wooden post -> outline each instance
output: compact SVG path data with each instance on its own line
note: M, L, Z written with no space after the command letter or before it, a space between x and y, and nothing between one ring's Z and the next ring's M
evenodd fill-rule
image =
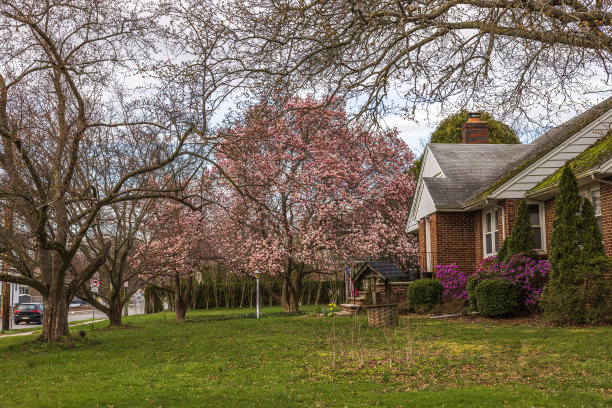
M370 280L372 296L372 303L375 307L376 305L376 290L375 277L373 276L371 276Z
M384 284L385 284L386 302L387 304L391 304L391 292L389 279L385 279Z

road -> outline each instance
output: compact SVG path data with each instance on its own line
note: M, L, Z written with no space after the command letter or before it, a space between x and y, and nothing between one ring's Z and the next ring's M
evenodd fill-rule
M105 314L96 309L92 310L92 306L87 306L88 307L71 308L68 317L68 322L80 321L94 318L95 319L106 319L107 317ZM137 299L133 297L127 314L131 315L144 314L144 300L141 298ZM13 329L22 328L33 328L40 327L40 324L30 324L22 323L17 325L13 324L11 328ZM0 325L2 321L0 318Z

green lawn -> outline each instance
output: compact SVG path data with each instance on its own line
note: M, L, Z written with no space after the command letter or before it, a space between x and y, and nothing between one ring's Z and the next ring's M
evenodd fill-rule
M246 311L226 310L189 312L186 323L174 323L171 314L128 317L129 329L104 330L105 323L98 323L92 333L87 325L72 329L75 336L81 328L87 332L85 340L78 339L73 350L61 344L41 344L34 342L35 336L0 338L0 407L246 407L301 406L305 407L512 406L612 406L612 328L554 328L532 325L401 319L398 329L369 329L365 318L318 318L311 315L279 316L279 308L264 308L269 317L258 320L241 316Z

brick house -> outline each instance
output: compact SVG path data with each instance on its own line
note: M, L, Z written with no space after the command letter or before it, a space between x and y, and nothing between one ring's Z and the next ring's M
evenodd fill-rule
M519 201L524 197L528 200L537 251L545 256L550 250L550 236L561 167L568 161L576 174L581 195L592 202L602 231L607 255L612 257L612 97L542 135L528 145L488 144L488 128L477 113L472 114L463 126L463 144L428 144L424 153L421 173L418 179L407 228L411 232L418 231L420 264L429 272L433 272L436 266L455 262L464 272L473 272L482 259L496 254L505 238L511 233Z

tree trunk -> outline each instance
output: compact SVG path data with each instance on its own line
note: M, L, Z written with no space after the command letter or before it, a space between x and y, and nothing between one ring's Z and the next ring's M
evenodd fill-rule
M41 336L38 338L42 341L61 341L63 336L69 336L68 323L68 307L66 299L65 288L63 285L53 285L49 292L49 295L43 298L43 327Z
M115 326L121 326L122 322L122 310L123 308L121 302L113 302L109 307L109 311L108 315L109 319L109 325L110 327Z
M175 311L175 318L177 322L183 321L186 315L189 303L193 278L190 276L187 280L187 285L183 294L181 290L180 278L177 274L174 279Z
M299 312L299 295L300 293L298 287L301 287L301 280L297 275L294 279L293 285L289 285L289 283L285 280L283 283L281 299L281 304L285 313L295 313ZM297 282L300 285L296 285Z

